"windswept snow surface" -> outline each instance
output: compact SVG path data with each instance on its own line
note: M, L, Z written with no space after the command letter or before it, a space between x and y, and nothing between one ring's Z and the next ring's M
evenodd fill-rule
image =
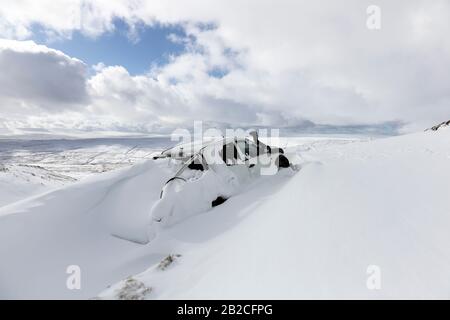
M144 246L118 237L124 237L139 241L146 231L146 221L152 202L156 200L161 186L171 174L171 169L149 161L132 167L94 177L68 187L37 197L0 208L0 298L89 298L101 290L113 279L119 279L139 271L156 262L164 255L150 251ZM78 265L81 269L83 282L81 290L68 290L66 286L66 270L69 265Z
M146 245L138 244L145 236L145 222L150 209L159 196L160 187L173 172L166 160L147 161L126 169L97 176L50 193L0 208L0 298L122 298L143 299L182 298L450 298L450 234L448 230L450 226L450 130L444 130L369 141L319 139L292 139L285 151L303 167L297 174L285 168L273 176L266 176L255 181L242 192L210 211L196 215L162 231L155 240ZM78 264L81 268L81 290L67 290L66 285L66 267ZM381 271L381 290L369 290L366 285L369 276L367 268L374 265Z
M114 138L63 139L29 140L0 138L0 207L44 192L56 189L95 174L106 172L129 166L139 161L151 158L151 154L172 144L169 137L116 137Z

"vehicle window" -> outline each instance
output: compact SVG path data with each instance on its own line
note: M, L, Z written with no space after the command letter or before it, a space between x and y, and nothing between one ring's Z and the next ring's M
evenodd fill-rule
M252 142L246 141L248 142L249 156L251 158L257 157L258 156L257 145Z
M201 154L197 154L197 155L193 157L184 163L180 169L179 169L175 175L176 176L182 176L186 171L195 170L201 171L208 170L208 166L206 162L204 160L202 155ZM190 169L191 170L186 170L186 169Z
M204 161L202 156L197 156L189 163L188 168L192 170L197 170L204 171L205 169Z
M237 163L238 157L238 152L236 147L234 143L229 143L224 145L221 151L219 152L222 159L227 165L233 165Z
M257 156L257 147L254 143L247 140L243 140L237 142L239 148L242 152L244 154L249 158L253 158Z

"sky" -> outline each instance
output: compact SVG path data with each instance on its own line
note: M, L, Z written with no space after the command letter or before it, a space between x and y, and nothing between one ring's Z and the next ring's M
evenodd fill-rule
M128 0L64 0L60 1L0 0L0 134L52 131L72 131L91 132L102 131L152 133L193 126L193 120L241 126L298 127L325 126L378 126L404 132L421 130L450 118L450 18L450 2L443 0L376 0L310 1L226 0ZM377 5L377 28L368 28L368 20L374 19L373 11L367 11L370 5Z
M110 66L119 65L125 67L131 75L135 75L144 74L150 71L153 66L163 65L169 62L170 56L181 54L184 50L183 44L177 43L170 40L170 37L184 37L183 28L175 26L169 26L163 27L159 25L150 26L142 25L135 26L137 29L134 34L130 34L129 26L122 19L115 19L113 22L113 30L105 33L97 37L90 37L77 30L71 34L70 39L62 38L52 38L47 35L45 29L36 24L31 30L33 33L31 39L36 42L61 51L72 57L76 57L90 66L94 66L101 63Z

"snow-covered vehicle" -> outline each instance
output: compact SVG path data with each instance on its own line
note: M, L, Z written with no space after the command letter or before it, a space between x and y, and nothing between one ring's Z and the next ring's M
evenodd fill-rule
M173 177L166 182L161 191L160 198L151 209L152 231L159 226L166 226L171 225L191 215L206 211L225 202L228 198L237 193L255 177L274 174L281 168L290 168L290 163L281 148L268 146L259 140L256 132L251 132L252 139L246 138L222 138L206 143L193 143L183 144L164 151L159 155L155 156L154 159L163 158L172 158L185 162Z

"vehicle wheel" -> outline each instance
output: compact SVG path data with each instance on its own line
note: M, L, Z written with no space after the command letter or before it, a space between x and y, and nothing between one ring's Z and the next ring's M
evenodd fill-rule
M277 157L276 162L276 164L278 168L286 168L290 167L290 163L287 157L282 154L281 154Z

